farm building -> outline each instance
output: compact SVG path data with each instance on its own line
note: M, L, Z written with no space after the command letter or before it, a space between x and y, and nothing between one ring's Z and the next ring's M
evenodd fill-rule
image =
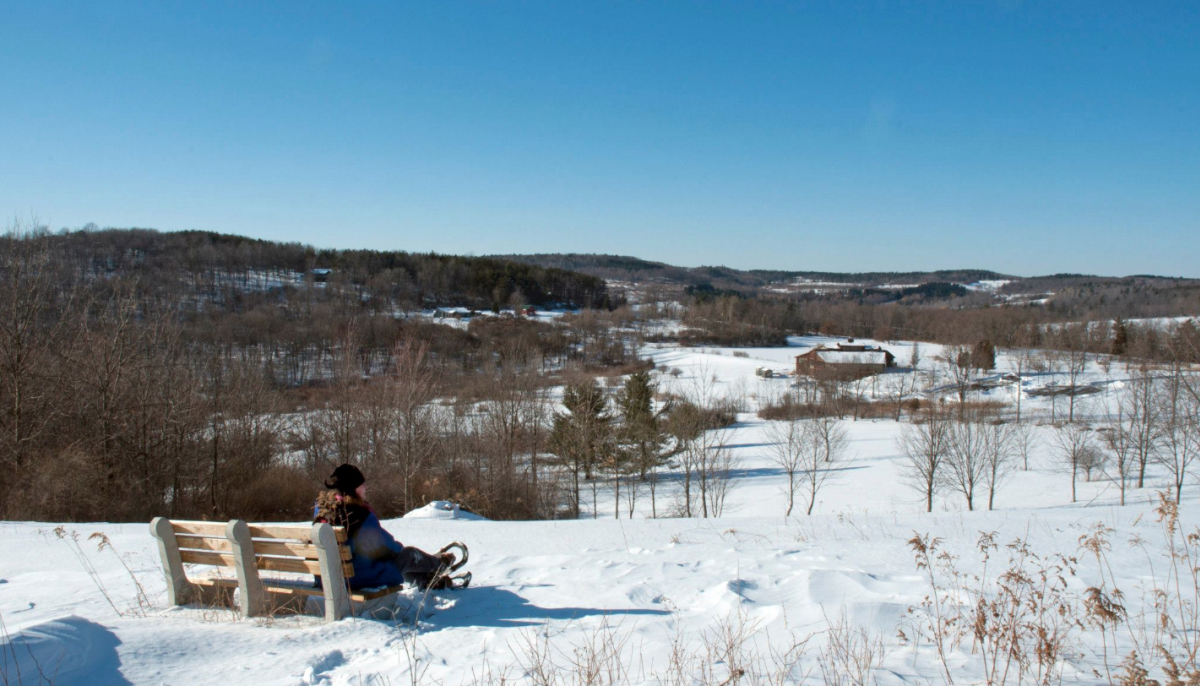
M880 347L854 343L853 338L844 343L838 342L834 348L821 345L796 357L796 373L814 378L848 380L873 375L895 366L895 358L893 354Z

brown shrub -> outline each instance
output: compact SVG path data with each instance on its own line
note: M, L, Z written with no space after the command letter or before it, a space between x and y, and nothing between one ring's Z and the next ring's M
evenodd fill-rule
M837 406L831 403L821 403L801 402L791 395L786 395L778 402L766 404L759 409L757 416L762 419L769 420L792 420L806 418L838 416L842 415Z
M316 496L323 485L319 479L315 479L300 469L286 465L275 465L268 468L241 488L231 489L228 496L227 514L229 518L245 519L249 521L288 521L303 517L312 512Z

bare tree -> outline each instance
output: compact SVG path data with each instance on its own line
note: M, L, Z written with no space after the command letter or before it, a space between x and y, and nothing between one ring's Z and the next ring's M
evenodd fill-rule
M398 343L392 352L391 361L392 372L385 382L386 402L390 406L394 429L391 433L390 447L386 452L388 460L400 472L402 508L407 511L417 506L414 496L414 486L417 476L427 467L436 451L437 433L435 422L435 408L431 405L436 393L437 372L428 362L428 344L406 340Z
M914 342L911 349L909 361L909 371L899 375L895 420L900 421L905 400L916 395L918 379L920 375L919 366L922 359L919 343Z
M1167 471L1171 479L1177 502L1181 502L1182 488L1195 463L1200 457L1200 397L1191 391L1186 374L1181 364L1176 363L1158 394L1162 430L1158 461Z
M122 459L121 426L132 389L130 379L139 360L139 350L143 348L145 332L138 324L138 305L133 297L131 284L117 284L114 295L105 302L95 301L80 311L80 333L69 352L70 364L80 371L74 380L73 394L82 401L83 419L89 424L88 437L100 471L97 489L103 498L114 498Z
M1061 463L1071 476L1071 485L1072 503L1077 502L1077 482L1078 472L1088 464L1094 462L1096 450L1093 433L1090 427L1076 424L1063 424L1055 427L1054 439L1060 458Z
M988 510L994 510L995 496L999 488L1010 475L1019 449L1018 442L1014 440L1016 431L1014 425L999 421L990 421L980 427L983 434L983 442L984 480L988 490Z
M1057 374L1062 363L1061 356L1057 351L1043 351L1032 359L1032 368L1038 371L1043 372L1053 377ZM1050 401L1051 415L1050 419L1052 423L1057 424L1057 418L1059 395L1058 393L1051 393L1049 397ZM1058 384L1056 380L1050 384Z
M1032 350L1027 348L1022 348L1014 352L1012 356L1016 379L1015 384L1016 420L1019 424L1022 420L1023 380L1024 374L1035 366L1034 361L1036 353ZM1027 462L1024 469L1028 470Z
M950 426L947 454L943 479L946 487L961 494L965 499L969 510L973 510L976 490L987 481L988 469L988 434L983 423L972 417L972 421L953 421Z
M798 476L805 468L807 453L805 426L801 420L795 419L767 423L766 433L772 444L772 460L786 475L788 481L783 491L788 499L784 517L789 517L794 507L795 496L800 486Z
M1118 486L1121 506L1126 505L1126 495L1129 483L1136 469L1136 462L1134 448L1134 435L1118 403L1117 417L1107 426L1101 427L1097 431L1110 458L1105 463L1110 467L1106 471L1110 479Z
M1086 370L1087 364L1090 357L1088 350L1089 327L1087 323L1074 326L1065 326L1062 333L1066 344L1066 349L1062 354L1062 363L1068 377L1069 389L1068 393L1069 399L1068 422L1075 422L1076 399L1078 394L1080 378Z
M725 512L727 498L734 484L734 471L740 462L728 446L723 432L721 432L722 440L709 450L703 469L704 477L701 482L703 486L702 495L704 502L704 517L721 517Z
M684 516L712 516L710 505L715 502L713 497L718 497L722 503L730 484L727 477L729 470L721 467L732 459L727 450L728 432L717 420L722 411L717 393L718 378L705 361L698 365L696 374L685 388L685 401L676 405L671 414L672 432L679 442L679 460L683 473L683 489L679 511ZM715 489L715 493L710 495L710 489Z
M644 487L644 482L636 478L626 480L626 485L624 491L627 512L627 516L632 519L636 511L637 502Z
M1014 451L1021 461L1023 471L1029 471L1029 459L1039 446L1040 442L1035 426L1031 424L1019 422L1011 427L1011 439Z
M680 454L684 474L683 513L687 516L699 515L706 518L711 516L709 505L711 501L709 492L711 488L725 488L727 484L719 483L724 473L720 467L726 460L727 455L728 431L722 428L707 428L706 413L700 412L697 417L701 424L693 429L690 437L683 440L683 448Z
M0 463L7 467L0 471L0 501L5 496L11 475L20 475L26 467L30 450L50 424L55 412L48 373L52 367L52 358L63 318L46 327L45 319L51 311L66 306L58 301L58 285L47 242L35 235L26 235L24 228L14 224L6 236L0 237Z
M946 347L937 359L946 376L950 379L959 401L959 421L965 421L965 405L966 397L979 371L977 367L971 363L971 354L969 346L955 345Z
M1144 487L1147 465L1155 461L1161 437L1161 424L1159 414L1159 404L1156 400L1155 387L1153 377L1148 367L1142 365L1130 378L1124 390L1118 397L1122 422L1133 458L1136 475L1136 487L1140 489Z
M919 419L902 427L899 446L906 459L902 466L901 476L909 486L921 493L925 500L926 512L932 512L933 498L941 483L942 471L949 447L949 422L943 413L930 406Z
M821 488L832 474L832 464L843 459L847 446L846 432L833 418L810 418L780 421L769 424L767 431L773 442L773 460L786 474L788 481L784 492L788 496L785 517L790 516L794 507L796 494L802 490L807 514L811 515Z

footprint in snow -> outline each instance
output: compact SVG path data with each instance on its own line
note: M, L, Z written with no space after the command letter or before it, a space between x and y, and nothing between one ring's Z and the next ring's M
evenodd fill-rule
M727 588L732 592L745 598L745 591L754 590L758 588L758 584L752 580L740 579L728 581Z
M341 650L335 650L312 660L305 670L302 679L303 686L315 686L329 683L327 673L345 664L346 660Z

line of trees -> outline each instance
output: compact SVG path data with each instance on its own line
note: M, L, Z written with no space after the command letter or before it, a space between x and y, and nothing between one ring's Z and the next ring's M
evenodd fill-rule
M1183 487L1193 475L1200 458L1200 380L1182 365L1175 365L1162 369L1143 365L1136 369L1117 397L1116 412L1109 420L1098 425L1067 423L1056 427L1054 440L1061 463L1072 479L1072 501L1076 499L1076 483L1081 471L1087 480L1102 474L1118 487L1121 505L1125 503L1129 488L1145 488L1148 466L1158 466L1166 476L1177 503L1181 500Z
M1146 487L1148 468L1157 466L1165 476L1177 503L1182 497L1183 486L1193 477L1200 462L1200 378L1183 363L1165 366L1142 364L1130 366L1131 376L1118 392L1114 412L1095 422L1080 421L1070 414L1049 425L1049 450L1057 465L1070 479L1071 502L1078 501L1078 480L1108 479L1116 486L1122 506L1130 489ZM948 493L962 496L968 511L976 508L978 498L986 492L988 510L994 507L996 494L1017 468L1029 469L1029 457L1039 444L1036 426L1019 417L1003 416L989 408L950 409L928 402L901 429L898 446L903 456L901 473L907 484L921 496L926 511L932 511L935 496Z
M297 282L320 280L352 303L385 312L406 311L446 305L496 309L517 305L556 305L603 309L610 305L606 283L600 278L553 267L544 267L491 258L369 250L330 250L294 243L285 243L200 231L163 233L145 229L99 229L88 227L79 231L66 231L42 236L67 260L78 278L136 277L141 287L173 299L184 289L233 308L257 293L278 301Z
M1112 354L1122 358L1169 362L1188 350L1186 362L1200 364L1200 330L1189 319L1177 324L1129 321L1129 316L1200 315L1195 298L1176 299L1157 289L1146 287L1112 300L1100 299L1095 307L1078 308L1035 305L994 307L987 304L950 308L937 304L877 304L830 295L691 298L681 312L684 329L667 337L690 345L760 346L785 344L788 335L808 332L881 340L904 339L973 347L984 341L994 349L1041 349L1074 351L1078 354ZM643 317L665 316L674 307L666 303L660 308L642 307Z
M384 514L397 514L434 499L452 499L495 519L563 516L563 491L548 448L551 412L546 390L566 371L637 365L634 339L595 332L594 322L549 324L517 318L478 318L461 328L381 311L353 292L354 285L302 283L279 294L245 288L247 282L215 294L188 285L199 272L174 264L178 253L154 255L116 239L190 242L200 238L133 232L84 232L63 237L37 231L0 237L0 517L47 520L144 520L152 516L276 519L305 518L322 477L343 460L365 466L374 481L373 499ZM255 278L262 276L260 260L251 249L245 261ZM257 242L255 250L288 252L292 247Z
M600 512L599 493L602 485L611 491L613 517L633 517L644 494L649 496L651 516L716 517L725 512L727 498L733 486L737 462L728 446L728 428L737 415L711 392L711 383L702 378L682 396L662 393L647 371L631 373L616 391L608 394L594 379L581 379L568 384L563 393L563 411L554 414L550 445L570 479L570 501L574 516L580 516L589 489L593 515ZM673 500L665 510L660 503L660 488L668 468L675 483Z

